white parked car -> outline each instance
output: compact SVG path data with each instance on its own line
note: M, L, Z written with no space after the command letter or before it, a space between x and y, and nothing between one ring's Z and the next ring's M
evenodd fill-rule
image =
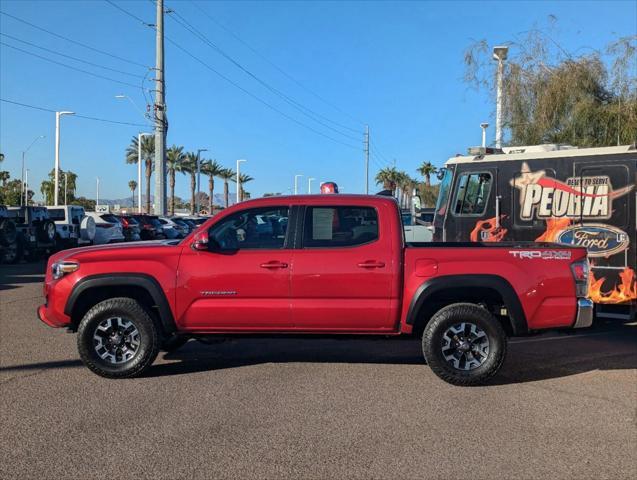
M111 243L124 242L125 238L123 233L122 226L119 222L108 222L102 218L103 213L87 212L88 216L92 217L95 222L96 232L93 242L97 245Z
M158 217L159 222L161 223L163 232L167 239L172 239L183 238L186 236L182 234L182 227L170 219L166 217Z
M57 250L69 248L74 248L80 246L89 245L93 242L96 232L96 228L94 219L86 215L83 207L75 205L61 205L59 206L47 206L48 214L50 220L54 221L56 229L55 241Z

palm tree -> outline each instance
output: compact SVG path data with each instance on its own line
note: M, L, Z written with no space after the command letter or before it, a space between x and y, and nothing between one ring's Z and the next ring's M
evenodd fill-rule
M395 167L387 167L380 170L377 174L375 178L376 184L382 184L384 189L393 191L392 193L395 191L399 174Z
M136 191L138 185L136 181L134 180L132 180L128 182L128 186L132 193L132 200L133 210L135 206L135 189Z
M5 157L3 153L0 153L0 162L1 164L4 160L4 156Z
M209 212L212 216L213 212L214 184L214 177L219 175L223 169L219 163L215 160L207 160L202 163L201 168L201 172L209 177Z
M6 182L9 180L10 176L9 172L7 171L0 171L0 182L2 182L2 186L4 187L6 186Z
M178 147L174 145L167 150L166 159L166 165L169 178L170 196L170 215L174 216L175 200L175 196L174 192L175 188L175 172L182 172L182 167L185 156L183 152L183 146Z
M240 174L239 179L240 179L239 196L239 201L243 201L245 192L243 187L245 183L246 183L255 179L254 178L246 174ZM236 183L236 175L235 173L233 181Z
M141 147L141 159L145 165L146 193L146 212L149 213L151 207L150 192L151 188L150 179L151 178L154 165L155 145L155 141L154 137L148 136L142 136ZM126 164L138 164L138 139L135 135L126 150Z
M224 204L227 209L229 202L229 192L228 181L234 181L235 173L232 169L226 168L221 171L217 176L222 179L223 179L224 183Z
M195 199L196 192L196 188L198 157L197 153L191 152L186 153L184 158L181 162L181 172L190 174L190 184L191 194L190 211L191 215L195 213L196 197Z
M420 167L417 168L417 172L425 178L425 182L428 188L431 186L431 175L434 175L437 171L437 169L432 163L427 161L422 163Z

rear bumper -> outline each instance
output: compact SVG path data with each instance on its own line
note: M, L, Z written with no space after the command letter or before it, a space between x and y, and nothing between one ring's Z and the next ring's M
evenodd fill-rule
M577 303L577 310L576 319L573 328L581 328L590 327L593 321L594 305L590 299L586 298L578 298Z

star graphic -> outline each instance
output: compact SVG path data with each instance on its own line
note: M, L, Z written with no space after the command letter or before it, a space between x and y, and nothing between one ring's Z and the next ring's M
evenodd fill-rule
M509 181L510 185L520 189L520 190L524 190L527 185L536 184L545 174L545 170L539 170L536 172L531 172L530 168L526 162L523 162L520 175Z

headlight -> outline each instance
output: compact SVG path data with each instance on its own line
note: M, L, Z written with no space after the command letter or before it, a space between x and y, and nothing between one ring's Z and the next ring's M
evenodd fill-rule
M79 269L79 263L66 261L64 262L57 262L53 263L51 269L53 278L57 280L58 279L62 278L65 274L74 272Z

